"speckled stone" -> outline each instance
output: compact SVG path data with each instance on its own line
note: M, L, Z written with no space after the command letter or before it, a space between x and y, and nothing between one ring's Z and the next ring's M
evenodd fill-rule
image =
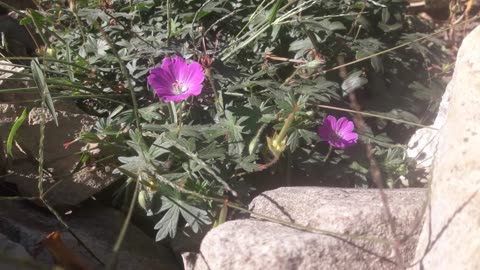
M392 239L390 231L384 216L383 205L377 190L355 189L343 189L312 187L285 187L263 193L254 199L249 208L257 214L246 220L239 220L227 222L209 232L201 244L200 254L194 258L191 254L185 257L187 269L203 270L232 269L252 270L270 269L395 269L396 265L391 246L384 242ZM426 189L386 190L395 221L397 238L402 240L401 254L405 262L412 261L420 227L420 219L426 196ZM258 215L264 215L286 222L308 226L335 234L307 232L270 222L260 220Z
M431 191L431 200L417 250L416 257L418 262L413 269L480 269L480 196L477 192L480 188L480 77L480 27L478 27L465 38L458 54L453 77L450 84L452 88L446 122L439 132L439 141L433 168Z

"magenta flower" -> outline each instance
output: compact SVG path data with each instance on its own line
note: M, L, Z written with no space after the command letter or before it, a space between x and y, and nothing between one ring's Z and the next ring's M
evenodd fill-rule
M338 120L333 116L330 115L323 119L323 125L318 128L318 133L321 138L329 143L332 147L343 148L356 144L358 138L358 134L353 132L354 126L353 122L348 120L346 117L339 118Z
M179 102L184 100L193 95L196 96L200 94L202 90L202 83L204 79L204 73L202 67L198 62L194 62L187 64L183 58L179 56L172 58L168 57L164 58L160 67L156 67L151 70L147 79L150 86L155 90L156 94L166 102L172 101Z

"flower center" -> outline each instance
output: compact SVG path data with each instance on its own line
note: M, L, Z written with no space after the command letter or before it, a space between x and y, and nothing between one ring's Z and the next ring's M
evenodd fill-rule
M176 95L182 94L188 90L187 86L182 83L178 81L176 81L176 82L172 84L172 93Z
M342 135L337 133L338 132L331 132L329 138L331 141L338 142L342 140L343 138L343 136Z

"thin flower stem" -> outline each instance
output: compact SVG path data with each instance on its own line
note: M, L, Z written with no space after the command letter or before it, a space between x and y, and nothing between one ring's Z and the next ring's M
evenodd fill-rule
M180 104L180 106L178 110L178 121L177 126L178 124L179 128L183 125L183 110L185 105L185 101L182 101Z
M176 106L174 102L172 101L171 100L168 104L169 113L171 118L171 122L174 124L177 124L178 122L177 116L178 116L176 109Z
M118 237L116 241L113 249L113 253L109 260L105 269L110 270L116 269L117 261L120 249L123 242L125 238L135 206L140 187L140 183L141 179L137 179L135 184L134 193L132 197L128 211Z
M183 128L183 111L185 103L185 101L182 101L180 104L180 105L177 112L178 116L177 129L177 138L180 137L182 126Z
M171 23L171 2L172 1L168 0L166 2L166 6L167 24L167 45L170 45L170 41L172 28Z
M43 112L41 113L40 124L39 151L38 149L38 182L37 186L39 194L39 198L44 205L79 243L80 245L84 247L87 252L96 260L103 266L103 263L95 254L92 250L88 248L85 244L71 229L68 225L52 206L48 202L45 197L44 186L43 188L44 172L44 141L45 137L46 113L46 93L44 89L40 89L41 103L41 107ZM43 58L43 62L45 63L47 59Z
M81 37L82 35L83 44L87 43L86 42L86 37L85 33L83 29L83 26L79 17L77 13L78 12L72 12L74 16L76 22L80 31Z
M333 149L332 145L329 145L329 149L328 152L323 160L324 163L327 161L331 154L333 150Z
M298 110L298 104L295 104L293 110L289 115L284 124L279 134L276 138L278 143L282 142L286 135L286 133L288 129L291 125L295 117L295 115Z
M5 73L7 73L19 75L27 77L33 77L33 75L31 74L26 73L22 72L20 72L4 69L0 69L0 72ZM2 78L0 81L3 80Z
M83 66L78 65L72 62L69 62L53 58L44 57L43 59L47 60L50 62L54 62L72 66L83 70L89 72L91 72L91 69L89 69ZM0 60L32 60L35 58L33 57L20 57L14 56L16 57L0 57ZM22 73L22 74L26 75L23 73Z
M376 114L368 113L365 112L342 108L333 106L323 105L315 105L320 108L330 109L334 110L341 111L368 116L392 121L419 127L435 130L439 130L438 129L433 127L420 124L404 120L380 115Z
M299 68L296 68L292 74L280 85L280 88L284 86L291 81L294 77L299 71Z

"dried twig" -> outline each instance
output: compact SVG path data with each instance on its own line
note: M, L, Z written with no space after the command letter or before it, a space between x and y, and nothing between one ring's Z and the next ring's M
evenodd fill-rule
M380 169L373 155L372 145L367 141L365 144L366 155L370 166L369 171L373 181L377 187L384 207L384 213L393 239L393 243L392 247L395 254L397 266L398 269L405 269L405 264L400 250L401 242L397 239L396 230L396 226L389 204L388 199L383 189L383 181ZM354 122L359 132L365 133L366 125L362 115L358 113L354 115ZM339 66L343 66L338 72L343 81L347 78L347 70L344 64L344 60L343 56L338 56L337 61ZM350 106L354 111L361 111L361 108L355 96L355 91L353 91L349 94Z

